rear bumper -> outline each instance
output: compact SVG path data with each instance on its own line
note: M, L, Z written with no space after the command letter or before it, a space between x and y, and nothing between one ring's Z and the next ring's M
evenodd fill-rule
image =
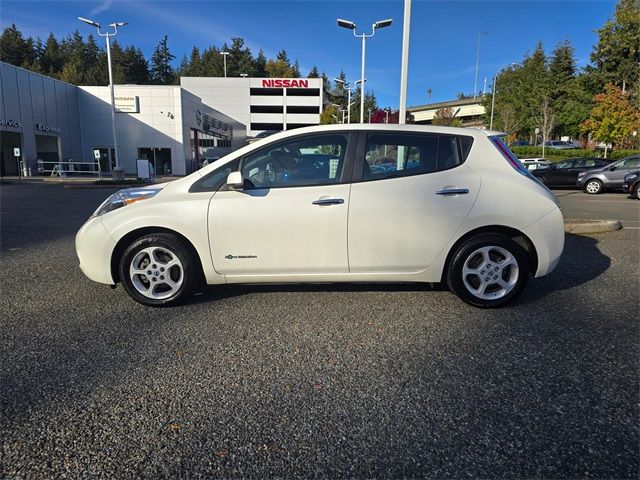
M115 242L108 233L104 226L100 217L93 217L86 221L77 234L75 241L76 251L80 264L80 268L85 275L91 280L105 284L113 285L114 283L111 273L111 255L115 246Z
M533 243L536 250L538 261L538 266L534 276L540 277L552 272L556 267L563 252L565 239L564 220L561 212L559 208L555 208L523 231Z

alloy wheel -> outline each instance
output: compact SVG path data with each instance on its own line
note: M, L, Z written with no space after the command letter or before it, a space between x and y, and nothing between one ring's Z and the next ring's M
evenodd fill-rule
M176 253L165 247L152 246L139 251L130 262L129 273L131 283L138 292L149 299L158 300L168 299L178 292L184 281L184 268Z
M593 181L589 181L586 185L585 190L590 194L595 194L599 193L602 188L601 182L594 180Z
M463 283L466 289L477 298L484 300L494 300L504 297L514 289L519 279L519 270L518 263L514 255L504 248L497 246L484 246L473 251L465 260L462 270Z

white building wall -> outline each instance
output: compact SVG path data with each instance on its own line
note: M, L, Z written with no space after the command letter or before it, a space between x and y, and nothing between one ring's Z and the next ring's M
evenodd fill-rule
M261 124L270 124L286 126L294 125L316 125L320 123L320 114L322 110L323 92L323 79L278 79L244 78L188 77L181 77L181 87L201 98L203 103L216 109L246 126L246 135L253 136L266 129L257 127ZM267 87L263 85L263 80L268 81L287 82L305 82L307 86L273 87ZM267 106L281 107L280 113L251 112L251 106ZM315 110L313 113L292 113L287 111L287 106L307 107ZM295 96L293 90L316 91L313 96ZM280 95L268 95L262 94L265 88L280 90ZM280 128L266 128L278 130Z
M129 96L138 97L138 113L116 112L116 123L118 134L120 164L128 175L136 173L136 161L139 156L138 148L167 148L171 150L171 175L185 175L186 169L183 141L180 86L146 86L124 85L115 87L115 97ZM82 124L83 134L82 148L85 158L93 158L93 148L113 147L110 106L110 93L108 87L78 87L80 91L79 100L80 119Z

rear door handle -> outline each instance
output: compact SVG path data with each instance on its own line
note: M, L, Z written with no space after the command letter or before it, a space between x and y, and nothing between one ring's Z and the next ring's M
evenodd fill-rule
M447 195L464 194L468 194L469 190L466 188L458 188L456 189L444 189L436 192L437 195Z
M330 205L341 204L345 203L343 199L335 198L324 198L313 201L312 204L317 205Z

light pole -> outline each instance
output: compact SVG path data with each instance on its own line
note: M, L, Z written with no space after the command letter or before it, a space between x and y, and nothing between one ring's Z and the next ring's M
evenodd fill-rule
M340 123L344 124L345 114L344 110L343 110L341 105L333 103L330 103L330 105L336 107L338 112L342 114L342 121Z
M85 23L96 27L98 35L105 38L106 42L107 57L108 63L108 69L110 92L112 124L112 129L114 148L115 162L115 166L112 173L114 179L119 180L124 178L124 171L120 165L117 139L116 120L114 93L114 88L111 57L110 50L110 37L116 36L118 27L126 26L128 22L115 22L109 25L109 26L113 28L113 32L100 32L101 25L94 21L82 17L78 17L79 20Z
M372 33L367 35L368 34L363 33L359 36L356 32L356 23L342 19L337 19L338 26L344 28L352 30L355 37L360 37L362 41L361 76L360 82L362 83L361 88L360 111L360 123L364 123L364 92L365 70L366 39L374 36L376 30L382 28L390 26L392 22L392 19L387 19L375 22L372 26Z
M343 90L346 88L348 93L347 104L347 123L350 123L350 118L351 96L351 89L347 82L343 80L336 78L334 78L334 82L340 84Z
M476 64L475 74L474 87L474 91L473 98L475 99L477 95L477 82L479 65L480 45L480 39L481 35L488 35L488 32L487 32L482 31L478 33L477 40Z
M225 51L223 51L219 53L222 55L223 55L224 75L225 79L227 76L227 71L226 60L228 54L229 56L229 52Z
M407 93L408 71L409 49L410 24L411 4L411 0L404 0L403 34L402 48L401 79L399 103L399 124L405 124L406 118L406 101Z
M351 88L349 85L349 83L337 78L334 78L334 82L341 84L342 88L347 90L348 94L347 115L347 123L351 123L350 120L350 111L352 103L351 100ZM362 83L362 80L357 80L355 83L354 89L357 89L357 85ZM366 79L363 81L366 82Z
M504 69L499 70L495 73L494 78L492 89L492 102L491 107L490 124L490 128L488 129L492 130L494 113L495 102L496 92L497 90L496 85L497 79L499 75ZM510 63L509 67L517 65L516 63Z

